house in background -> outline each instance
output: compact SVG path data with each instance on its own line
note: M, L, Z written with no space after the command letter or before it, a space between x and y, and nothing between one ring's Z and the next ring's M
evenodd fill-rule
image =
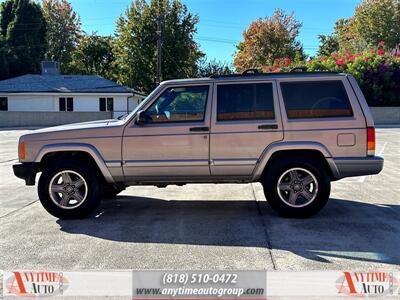
M29 74L5 80L0 81L0 127L41 126L48 126L87 121L114 118L131 111L144 99L144 95L134 90L96 75L63 75L59 74L58 62L42 62L42 74Z

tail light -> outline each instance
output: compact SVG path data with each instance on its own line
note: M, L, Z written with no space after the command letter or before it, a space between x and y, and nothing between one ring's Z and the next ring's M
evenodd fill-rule
M19 154L20 160L24 160L25 158L25 142L21 142L19 146Z
M375 154L375 148L376 144L375 139L375 128L373 127L368 127L367 130L367 155L370 156L374 156Z

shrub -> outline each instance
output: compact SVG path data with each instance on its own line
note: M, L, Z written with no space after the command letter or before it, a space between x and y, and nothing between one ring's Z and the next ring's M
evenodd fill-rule
M290 68L301 65L306 66L308 71L328 71L348 73L354 76L358 82L370 106L400 106L400 54L387 53L383 50L384 44L381 42L376 48L372 48L360 53L336 53L329 56L323 56L301 63L294 63L287 59L277 60L273 66L261 68L263 72L273 72L288 71Z

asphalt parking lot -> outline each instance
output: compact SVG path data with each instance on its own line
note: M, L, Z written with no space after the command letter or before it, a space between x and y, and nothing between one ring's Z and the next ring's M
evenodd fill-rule
M37 199L36 187L28 187L12 174L12 166L17 160L17 138L27 130L0 130L0 269L6 270L23 269L69 270L84 269L232 269L303 270L400 270L400 129L377 129L378 153L385 157L385 166L381 175L346 179L333 183L331 198L324 210L313 218L302 220L281 219L268 207L259 184L228 185L188 185L183 187L171 186L164 189L153 187L130 187L114 200L103 201L99 210L89 219L74 221L61 221L48 214Z

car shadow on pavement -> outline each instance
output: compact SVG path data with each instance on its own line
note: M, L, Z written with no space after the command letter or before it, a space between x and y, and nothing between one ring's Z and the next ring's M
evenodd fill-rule
M269 247L273 249L289 251L310 260L328 263L336 258L400 265L400 205L376 205L355 201L339 199L330 199L327 206L316 216L306 219L287 219L279 217L271 210L266 202L244 201L170 201L152 198L125 196L119 196L114 200L104 201L97 213L88 219L78 220L57 220L61 231L73 234L82 234L106 240L131 243L154 243L254 247Z

